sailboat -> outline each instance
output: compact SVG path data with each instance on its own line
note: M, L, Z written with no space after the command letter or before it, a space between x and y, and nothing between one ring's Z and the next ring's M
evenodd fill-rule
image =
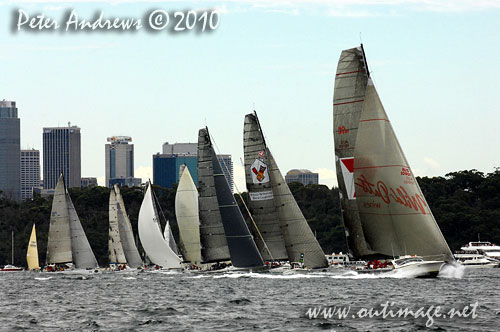
M134 268L140 268L143 264L141 258L134 240L133 230L130 221L126 212L125 205L119 187L116 183L110 192L109 209L109 254L110 264L125 264L129 267Z
M3 268L0 268L0 272L12 272L21 271L24 269L20 267L16 267L14 264L14 231L12 231L11 234L11 253L12 257L11 258L11 262L12 264L5 265Z
M148 181L146 191L139 213L138 228L140 241L150 261L154 264L165 269L183 269L180 258L178 256L170 247L167 243L164 238L153 198L152 187L151 183Z
M201 261L200 226L198 204L198 192L191 176L188 168L184 166L178 185L175 200L175 212L179 229L180 238L185 251L185 259L195 266L199 266Z
M335 157L343 217L349 249L355 258L368 260L379 259L404 258L400 260L392 260L395 267L402 268L406 266L405 262L412 262L410 268L415 271L415 276L436 276L444 262L453 262L453 256L434 218L401 148L370 76L363 46L345 50L341 54L336 73L333 104Z
M57 183L53 200L48 237L46 262L48 266L46 270L51 271L72 267L76 269L94 269L98 267L97 261L91 248L70 197L66 188L63 175L61 174Z
M202 235L202 240L207 237L211 236L210 232L212 231L208 225L211 223L216 227L216 236L219 236L222 230L218 226L222 223L224 233L233 267L240 269L257 270L264 268L264 262L260 254L238 206L223 172L214 150L207 127L199 130L198 141L198 167L200 198L200 208L201 224L200 231ZM211 204L210 208L216 209L207 211L207 203Z
M32 230L28 246L26 258L27 258L28 270L40 270L37 242L35 224L33 224Z
M263 241L257 237L257 244L261 253L266 260L288 260L292 263L303 263L304 268L311 269L328 267L328 263L324 253L308 224L289 189L266 143L256 112L245 115L244 134L244 150L246 183L249 194L249 207L258 228L263 237Z

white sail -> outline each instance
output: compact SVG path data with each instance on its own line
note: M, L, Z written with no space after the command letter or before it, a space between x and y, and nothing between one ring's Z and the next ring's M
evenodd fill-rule
M179 255L179 251L176 243L171 229L169 220L167 220L164 231L164 239L171 249L176 255Z
M165 241L163 237L157 215L156 215L153 201L151 184L149 182L139 213L138 228L140 240L147 255L152 263L169 269L178 269L182 268L181 261L177 255L173 252Z
M199 265L201 261L200 239L198 203L198 192L189 171L186 166L181 176L177 190L175 200L175 212L179 229L180 238L185 250L186 260L191 262L192 264Z
M47 246L46 264L51 264L68 263L72 262L71 238L68 211L68 207L66 197L66 191L62 173L55 188L55 193L53 198Z
M98 264L84 231L78 216L68 193L66 189L66 197L67 203L71 237L71 243L73 262L77 269L90 269L98 267Z
M111 190L109 200L109 241L110 263L126 264L127 262L122 245L120 235L118 221L118 204L116 198L115 190Z
M128 266L133 268L137 268L143 265L143 263L134 240L134 236L132 226L129 218L126 212L125 205L121 193L119 186L115 184L113 189L114 189L116 195L117 207L117 211L119 230L122 247L125 255Z

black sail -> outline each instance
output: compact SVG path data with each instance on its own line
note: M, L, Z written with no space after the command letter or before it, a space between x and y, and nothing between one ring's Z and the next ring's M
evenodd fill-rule
M208 138L208 134L204 128L199 131L198 146L198 182L199 200L200 238L202 263L209 263L230 260L230 256L226 238L219 210L214 181L214 176L211 149L211 144Z
M232 265L238 268L255 268L262 267L264 263L251 234L249 230L228 184L210 141L210 137L207 129L201 129L199 137L205 136L205 142L208 144L211 156L215 189L222 222L224 229L231 259Z

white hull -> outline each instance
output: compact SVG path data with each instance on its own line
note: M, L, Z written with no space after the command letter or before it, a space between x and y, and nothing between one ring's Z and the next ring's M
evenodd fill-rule
M406 265L400 267L396 267L391 273L396 277L415 278L436 277L439 273L441 268L445 263L442 261L424 261L422 262L410 263Z

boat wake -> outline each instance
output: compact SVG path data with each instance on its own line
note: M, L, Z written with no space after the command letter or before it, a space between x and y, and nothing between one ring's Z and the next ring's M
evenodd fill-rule
M48 280L53 278L51 277L36 277L33 279L38 280Z
M452 263L448 263L444 265L441 269L439 274L438 277L443 278L448 278L461 279L463 276L465 272L465 267L458 263L454 262Z

